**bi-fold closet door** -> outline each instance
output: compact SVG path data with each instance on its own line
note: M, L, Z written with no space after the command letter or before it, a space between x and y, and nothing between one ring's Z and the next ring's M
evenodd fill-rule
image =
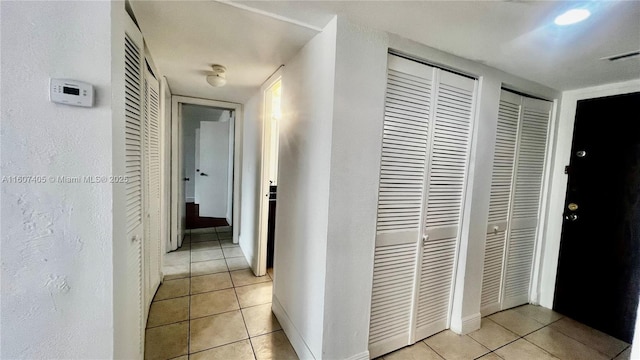
M552 106L551 102L527 97L503 90L501 94L498 117L497 134L493 164L484 264L481 303L481 314L486 315L529 302L529 293L538 226L547 144L548 131Z
M161 253L160 198L161 194L160 177L160 166L161 162L160 151L160 106L159 83L152 73L147 69L144 73L143 89L144 93L143 131L144 153L145 217L144 251L145 275L145 307L148 316L149 307L161 280Z
M462 211L464 199L475 104L476 80L389 54L378 207L369 344L370 356L376 357L415 342L449 327L449 320Z

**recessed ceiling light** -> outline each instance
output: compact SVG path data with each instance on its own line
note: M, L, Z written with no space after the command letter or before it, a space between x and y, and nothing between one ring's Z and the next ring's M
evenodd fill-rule
M588 18L591 14L589 10L585 9L571 9L560 15L555 18L555 24L562 26L574 24L584 20Z

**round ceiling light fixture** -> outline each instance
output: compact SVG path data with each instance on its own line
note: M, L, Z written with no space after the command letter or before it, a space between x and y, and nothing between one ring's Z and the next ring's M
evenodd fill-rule
M564 26L574 24L582 21L588 18L591 14L589 10L585 9L571 9L556 17L554 21L556 25Z
M212 65L212 73L208 75L206 79L209 84L214 87L221 87L225 85L227 81L226 80L226 67L220 65L214 64L216 65Z

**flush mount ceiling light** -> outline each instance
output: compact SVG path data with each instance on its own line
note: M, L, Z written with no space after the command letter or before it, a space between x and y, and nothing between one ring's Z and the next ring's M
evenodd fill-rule
M564 26L574 24L582 21L588 18L591 14L589 10L585 9L571 9L556 17L554 21L556 25Z
M223 87L226 83L226 67L219 65L212 65L212 73L208 75L206 79L209 84L214 87Z

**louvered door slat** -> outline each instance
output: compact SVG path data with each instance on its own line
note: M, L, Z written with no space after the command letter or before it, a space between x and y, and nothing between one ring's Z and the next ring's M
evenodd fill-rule
M419 275L415 338L421 339L447 328L449 320L460 223L464 199L472 127L475 85L475 80L438 69L439 79L435 95L434 122L431 135L429 176L427 185L426 198L425 232L427 238L422 247L421 265Z

